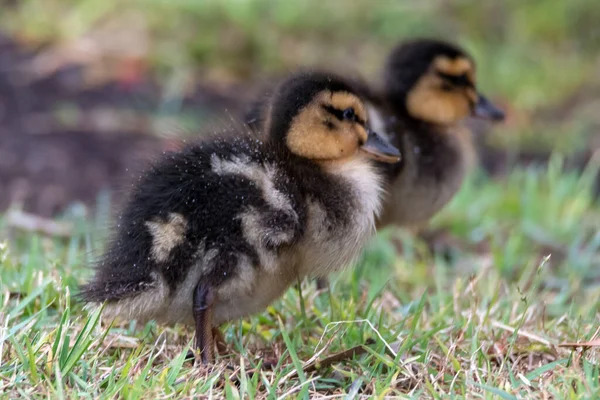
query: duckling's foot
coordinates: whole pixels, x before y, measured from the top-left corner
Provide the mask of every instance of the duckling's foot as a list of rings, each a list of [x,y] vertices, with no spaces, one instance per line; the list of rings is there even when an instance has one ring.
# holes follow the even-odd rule
[[[213,327],[212,329],[212,333],[214,338],[217,349],[218,354],[221,355],[227,354],[229,351],[224,337],[223,334],[218,327]]]
[[[212,308],[214,300],[214,295],[211,287],[200,281],[195,288],[193,299],[193,310],[196,327],[196,338],[195,349],[199,352],[202,364],[208,364],[213,362],[214,358],[214,348],[212,320]]]
[[[218,354],[221,355],[229,354],[229,350],[225,341],[224,337],[222,333],[218,327],[213,327],[212,332],[214,339],[214,344],[216,345]],[[195,354],[193,350],[189,349],[185,356],[185,360],[194,363],[195,359]]]

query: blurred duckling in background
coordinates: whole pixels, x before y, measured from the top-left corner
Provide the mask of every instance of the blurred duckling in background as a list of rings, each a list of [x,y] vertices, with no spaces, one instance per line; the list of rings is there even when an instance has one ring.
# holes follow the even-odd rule
[[[293,75],[278,86],[267,105],[268,112],[264,140],[240,132],[191,145],[178,152],[165,156],[141,177],[117,225],[115,235],[97,266],[95,277],[80,289],[84,301],[95,303],[106,302],[104,314],[145,321],[152,319],[164,324],[184,323],[194,325],[196,330],[195,344],[203,363],[212,362],[214,356],[213,329],[228,321],[260,312],[281,295],[290,285],[306,276],[325,276],[351,263],[374,232],[383,194],[383,176],[371,161],[398,162],[400,154],[396,149],[368,128],[365,106],[351,84],[332,74],[312,72]]]
[[[438,40],[418,39],[400,44],[388,56],[383,75],[383,88],[377,92],[364,86],[364,96],[368,97],[368,111],[370,118],[370,127],[386,133],[390,142],[400,149],[403,156],[402,163],[380,166],[386,171],[388,195],[384,203],[384,210],[378,222],[378,228],[392,224],[400,226],[414,227],[429,220],[449,202],[460,188],[465,176],[476,160],[475,152],[470,130],[460,123],[469,117],[474,117],[497,121],[504,120],[504,113],[478,91],[476,83],[476,66],[472,58],[457,46]]]

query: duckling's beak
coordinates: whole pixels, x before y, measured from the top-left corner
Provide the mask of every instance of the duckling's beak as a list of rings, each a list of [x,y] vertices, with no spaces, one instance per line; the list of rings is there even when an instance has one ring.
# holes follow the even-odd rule
[[[505,117],[505,113],[484,96],[478,93],[478,100],[474,107],[473,114],[476,117],[489,120],[496,121],[503,121]]]
[[[395,163],[400,161],[401,155],[398,149],[392,145],[380,135],[369,129],[367,129],[368,136],[366,141],[359,149],[369,157],[378,161],[389,163]]]

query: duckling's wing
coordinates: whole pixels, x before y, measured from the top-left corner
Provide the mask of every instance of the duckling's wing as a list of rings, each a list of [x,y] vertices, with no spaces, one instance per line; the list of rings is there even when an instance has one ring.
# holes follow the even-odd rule
[[[300,234],[300,225],[297,213],[292,210],[273,209],[260,211],[252,209],[242,214],[242,228],[246,239],[254,246],[258,253],[262,251],[277,251],[281,248],[293,244]]]
[[[181,152],[166,156],[145,175],[134,191],[130,202],[118,224],[119,228],[109,249],[97,265],[96,274],[92,282],[82,287],[81,296],[87,302],[115,301],[139,295],[162,287],[165,282],[171,291],[177,289],[197,262],[199,248],[219,261],[214,265],[207,262],[201,267],[204,278],[219,286],[226,277],[231,276],[239,259],[248,258],[256,264],[271,262],[282,248],[291,244],[300,236],[301,226],[299,213],[300,195],[283,170],[262,148],[262,144],[243,135],[238,138],[214,141],[203,145],[190,146]]]

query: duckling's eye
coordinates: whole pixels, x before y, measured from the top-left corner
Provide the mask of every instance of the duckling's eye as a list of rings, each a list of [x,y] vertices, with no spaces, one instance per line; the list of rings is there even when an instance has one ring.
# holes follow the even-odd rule
[[[350,120],[352,121],[356,119],[356,115],[354,109],[352,108],[348,108],[344,110],[342,115],[344,120]]]
[[[320,106],[330,114],[336,117],[340,121],[350,121],[361,124],[361,125],[365,125],[366,122],[357,115],[354,108],[350,107],[343,110],[338,109],[328,104],[325,104]]]
[[[330,114],[334,116],[341,121],[346,120],[353,121],[357,121],[358,119],[355,113],[355,110],[351,107],[343,110],[333,107],[332,105],[326,104],[321,107]]]

